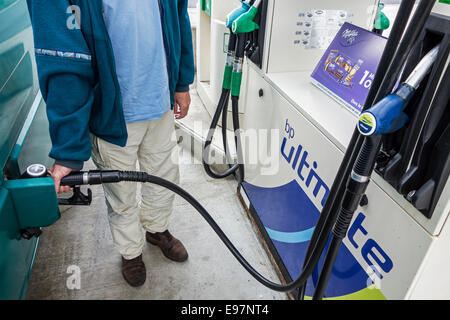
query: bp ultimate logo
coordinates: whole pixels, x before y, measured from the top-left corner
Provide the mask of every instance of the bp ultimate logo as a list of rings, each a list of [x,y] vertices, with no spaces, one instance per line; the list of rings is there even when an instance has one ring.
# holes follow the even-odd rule
[[[312,158],[306,147],[294,139],[296,135],[294,127],[290,123],[288,118],[284,125],[284,135],[281,146],[281,154],[283,158],[289,165],[299,179],[279,188],[284,188],[283,194],[278,191],[277,198],[287,199],[283,207],[287,209],[283,218],[292,221],[283,226],[274,224],[270,225],[277,228],[276,232],[270,229],[269,235],[274,235],[273,239],[284,243],[288,239],[292,245],[297,242],[300,246],[300,241],[293,241],[292,234],[303,234],[302,243],[309,241],[321,210],[331,190],[319,174],[319,162]],[[380,286],[380,280],[393,269],[393,261],[376,240],[371,237],[367,223],[367,215],[359,211],[348,232],[348,245],[342,246],[334,275],[332,275],[330,284],[332,288],[328,296],[340,296],[359,293],[357,297],[364,298],[368,295],[373,297],[373,289]],[[365,270],[355,258],[355,254],[361,257],[369,267]],[[279,232],[281,227],[285,230],[296,224],[297,231],[293,232]],[[288,254],[297,251],[296,256],[302,248],[298,246]],[[285,243],[278,247],[283,250],[288,250]],[[299,274],[300,270],[296,270],[290,273]],[[309,238],[303,236],[307,230]],[[291,269],[295,269],[293,263]],[[377,289],[382,298],[381,292]],[[289,193],[289,197],[284,196]],[[297,260],[295,264],[301,262]],[[368,281],[368,276],[372,281]],[[290,239],[287,234],[291,235]],[[286,256],[286,260],[290,259]]]
[[[285,131],[288,137],[284,137],[281,147],[281,153],[283,157],[291,166],[296,172],[301,181],[304,182],[307,189],[312,188],[314,197],[318,197],[321,190],[323,195],[320,201],[321,205],[324,205],[329,193],[329,188],[321,177],[317,174],[318,164],[315,160],[311,163],[308,158],[309,154],[307,150],[302,145],[292,146],[287,150],[288,139],[290,140],[295,137],[295,130],[289,123],[288,119],[286,118]],[[312,183],[314,178],[314,183]]]

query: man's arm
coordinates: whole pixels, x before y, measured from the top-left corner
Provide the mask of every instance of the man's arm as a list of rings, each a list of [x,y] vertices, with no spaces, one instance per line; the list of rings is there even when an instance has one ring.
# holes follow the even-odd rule
[[[53,170],[58,193],[60,176],[74,170],[80,170],[83,166],[83,162],[90,158],[91,150],[91,143],[88,125],[93,101],[93,89],[95,78],[91,63],[92,57],[72,10],[83,18],[83,12],[77,12],[77,8],[71,7],[68,0],[49,1],[45,0],[27,0],[33,28],[40,87],[47,106],[47,114],[49,122],[52,147],[49,157],[55,159],[57,166]]]
[[[179,77],[175,94],[175,115],[176,119],[182,119],[187,115],[191,101],[189,90],[189,85],[194,82],[195,68],[193,50],[192,32],[188,12],[188,0],[180,0],[178,4],[178,12],[180,25],[181,43],[181,53],[179,71]]]
[[[193,50],[192,32],[188,12],[188,0],[179,0],[178,7],[178,12],[180,25],[181,43],[181,53],[179,73],[179,77],[178,82],[176,88],[176,92],[189,92],[189,85],[193,83],[194,79],[195,72],[195,68]]]

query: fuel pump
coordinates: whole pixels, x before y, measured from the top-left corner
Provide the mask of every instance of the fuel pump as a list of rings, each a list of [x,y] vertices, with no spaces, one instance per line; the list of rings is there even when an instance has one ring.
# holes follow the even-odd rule
[[[406,115],[403,111],[419,87],[422,81],[429,71],[436,59],[439,50],[439,46],[435,46],[423,59],[413,71],[405,83],[401,84],[395,93],[388,95],[368,110],[362,113],[358,124],[358,128],[361,134],[366,137],[357,159],[348,180],[340,211],[333,229],[333,235],[319,279],[313,299],[322,299],[336,258],[343,239],[345,238],[354,214],[365,192],[370,180],[370,176],[373,170],[380,147],[380,141],[382,135],[394,132],[402,128],[406,123],[408,119]]]
[[[428,219],[432,219],[450,172],[449,148],[445,145],[448,140],[450,116],[449,101],[450,94],[447,89],[450,78],[450,70],[448,64],[448,57],[450,50],[450,19],[448,15],[443,15],[438,12],[433,12],[428,18],[417,40],[408,55],[403,78],[407,77],[416,64],[435,46],[440,46],[436,61],[431,70],[423,80],[422,84],[404,112],[410,119],[407,125],[400,130],[390,134],[384,135],[382,141],[383,147],[377,158],[376,172],[380,175]]]
[[[398,132],[407,122],[408,118],[404,112],[434,64],[442,49],[441,45],[434,46],[411,72],[409,77],[391,94],[409,53],[427,20],[434,2],[422,0],[408,27],[406,25],[412,10],[413,1],[403,1],[395,23],[393,36],[389,40],[385,50],[364,110],[336,178],[324,208],[321,212],[310,243],[301,274],[293,281],[284,285],[271,282],[260,274],[247,262],[205,209],[194,197],[178,186],[162,178],[153,176],[143,172],[104,171],[75,172],[61,180],[61,185],[73,186],[75,195],[61,204],[89,205],[92,199],[90,191],[85,196],[80,190],[80,185],[94,185],[127,181],[131,182],[152,183],[166,188],[179,195],[196,209],[213,229],[237,260],[257,281],[275,291],[288,292],[300,287],[304,288],[306,282],[316,267],[331,235],[331,241],[314,295],[314,300],[322,298],[343,239],[345,238],[355,210],[359,204],[369,183],[381,146],[382,135]],[[213,132],[231,94],[235,130],[240,130],[237,115],[245,45],[244,38],[246,34],[255,30],[258,26],[254,21],[260,1],[256,0],[251,7],[246,2],[231,15],[229,21],[234,36],[230,37],[230,50],[227,62],[222,95],[211,128]],[[48,177],[47,169],[41,165],[34,165],[29,167],[23,178],[33,179]],[[240,170],[240,179],[243,179],[243,168],[241,162],[229,168],[226,173],[216,174],[210,171],[204,156],[205,168],[214,177],[224,177]],[[211,144],[213,133],[210,132],[205,149]],[[239,150],[239,135],[236,133],[235,140]],[[234,55],[233,69],[230,67]],[[236,48],[234,54],[232,48]]]
[[[243,2],[241,7],[237,8],[228,15],[226,21],[226,25],[230,30],[230,37],[228,47],[228,51],[224,75],[222,94],[219,100],[217,108],[212,121],[204,147],[203,158],[203,163],[206,173],[212,177],[218,179],[227,177],[239,171],[239,181],[244,180],[244,170],[240,138],[239,109],[239,99],[242,80],[243,63],[247,44],[247,36],[259,28],[259,26],[254,20],[261,4],[261,0],[252,1],[248,0]],[[209,163],[209,154],[210,148],[219,119],[222,114],[222,134],[224,151],[229,165],[229,169],[221,173],[216,173],[211,170]],[[228,103],[231,95],[233,124],[235,137],[235,141],[238,157],[238,163],[234,165],[228,151],[227,138],[227,123]]]
[[[150,175],[144,172],[104,171],[75,172],[61,180],[61,185],[67,185],[76,188],[73,197],[59,204],[89,205],[92,198],[90,190],[87,197],[79,191],[79,185],[97,185],[107,183],[116,183],[126,181],[132,182],[151,183],[164,187],[176,193],[192,205],[210,225],[235,257],[247,271],[261,283],[270,288],[277,291],[288,292],[304,284],[316,266],[328,238],[328,234],[321,235],[308,260],[301,275],[294,281],[285,285],[276,284],[268,280],[258,273],[243,257],[215,222],[208,212],[194,197],[178,186],[161,178]],[[438,46],[429,52],[413,72],[408,80],[393,94],[388,96],[367,111],[362,114],[359,126],[361,134],[368,136],[376,136],[397,130],[404,124],[406,119],[401,113],[435,60],[439,48]],[[369,182],[370,173],[374,160],[372,148],[374,143],[370,140],[366,140],[360,153],[350,178],[339,215],[333,229],[333,237],[319,282],[319,284],[327,282],[332,266],[342,240],[345,236],[354,211],[360,200]],[[47,170],[44,166],[37,164],[29,167],[22,178],[42,178],[48,176]],[[33,227],[26,230],[26,234],[31,234],[37,227]],[[324,291],[318,291],[316,298],[320,298]],[[41,232],[36,232],[34,236],[39,236]],[[326,286],[317,285],[324,290]]]
[[[319,218],[306,253],[305,262],[311,253],[319,236],[323,233],[330,234],[337,217],[345,188],[346,179],[350,174],[357,155],[356,150],[361,148],[363,140],[362,136],[356,128],[352,136],[332,186],[329,195]],[[410,1],[402,1],[389,38],[381,59],[371,88],[366,99],[364,110],[370,109],[371,105],[378,100],[379,93],[383,93],[380,89],[385,78],[391,76],[393,71],[388,72],[394,56],[399,46],[399,43],[406,28],[408,20],[413,10],[414,2]],[[305,298],[306,286],[299,287],[298,297],[301,301]]]

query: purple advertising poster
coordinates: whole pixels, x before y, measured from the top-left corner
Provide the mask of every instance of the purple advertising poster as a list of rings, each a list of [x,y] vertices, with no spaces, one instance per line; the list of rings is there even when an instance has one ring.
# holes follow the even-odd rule
[[[312,82],[321,89],[348,108],[358,116],[361,112],[374,78],[381,57],[386,43],[386,38],[362,28],[356,26],[349,23],[344,23],[313,72],[311,76]]]

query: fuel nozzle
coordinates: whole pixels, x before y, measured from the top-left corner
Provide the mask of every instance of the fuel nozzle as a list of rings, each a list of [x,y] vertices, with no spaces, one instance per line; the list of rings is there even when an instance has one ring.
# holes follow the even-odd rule
[[[396,92],[385,97],[371,108],[360,115],[358,126],[359,131],[362,135],[367,136],[381,135],[394,132],[402,128],[408,122],[408,116],[403,112],[410,98],[414,94],[415,90],[407,84],[402,84]]]
[[[92,195],[89,189],[87,196],[81,193],[79,186],[84,185],[98,185],[106,183],[114,183],[124,181],[120,171],[100,171],[95,170],[87,172],[80,171],[78,172],[74,172],[61,179],[60,185],[73,187],[74,194],[72,198],[66,199],[59,199],[59,205],[89,205],[92,199]],[[29,166],[21,178],[24,179],[50,177],[47,168],[41,164],[34,164]]]
[[[374,29],[373,31],[379,34],[382,34],[384,30],[388,29],[390,25],[390,21],[386,15],[383,11],[385,4],[380,2],[378,5],[378,8],[376,17],[374,25]]]
[[[226,20],[226,27],[230,29],[232,28],[232,26],[233,22],[243,14],[247,12],[251,6],[251,1],[249,0],[245,1],[242,1],[242,6],[235,9],[227,15]]]
[[[232,32],[236,34],[245,33],[249,33],[259,29],[259,25],[254,21],[259,11],[259,7],[261,3],[261,0],[256,0],[250,8],[245,13],[240,15],[232,24]]]
[[[416,67],[405,82],[401,84],[395,92],[387,96],[366,111],[361,114],[358,123],[358,130],[362,135],[367,136],[382,135],[395,132],[403,127],[408,121],[408,117],[403,111],[406,107],[416,91],[436,60],[439,50],[439,45],[428,52]]]
[[[93,170],[88,172],[84,171],[76,172],[70,174],[62,179],[61,180],[61,185],[68,186],[93,185],[100,185],[106,183],[116,183],[122,181],[121,172],[116,170],[104,171]]]

